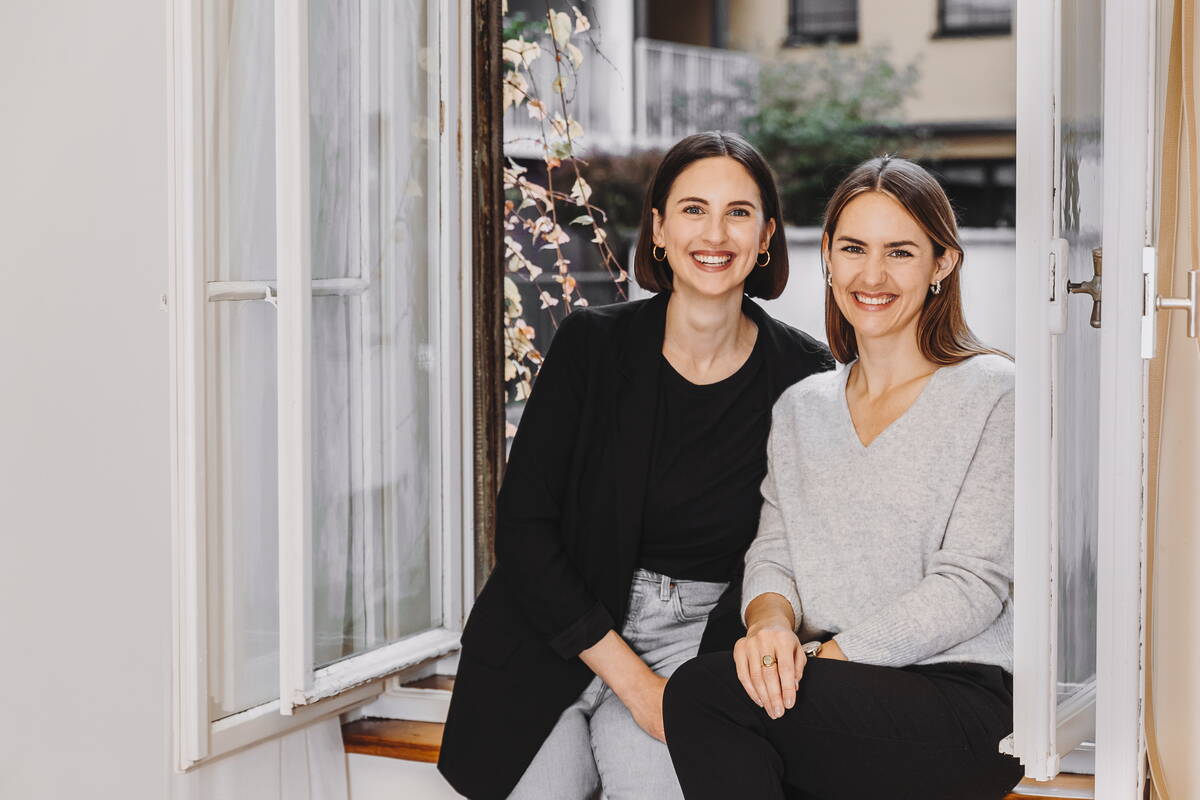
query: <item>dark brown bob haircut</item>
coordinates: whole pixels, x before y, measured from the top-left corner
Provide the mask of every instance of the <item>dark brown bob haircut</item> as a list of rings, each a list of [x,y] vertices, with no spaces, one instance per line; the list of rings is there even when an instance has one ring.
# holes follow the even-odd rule
[[[673,273],[667,261],[658,262],[652,258],[653,238],[653,209],[665,216],[665,203],[674,182],[681,172],[691,164],[702,159],[716,157],[730,157],[745,167],[758,186],[765,219],[774,219],[776,228],[767,248],[771,258],[766,266],[754,268],[746,280],[744,290],[747,295],[767,299],[777,298],[785,288],[789,273],[787,248],[778,190],[766,160],[756,148],[735,132],[709,131],[687,136],[674,145],[664,156],[645,195],[634,261],[635,278],[641,287],[652,292],[670,291],[673,283]]]
[[[955,267],[942,281],[940,294],[927,293],[918,323],[918,343],[922,355],[935,364],[952,365],[978,354],[990,353],[1010,356],[982,345],[967,325],[962,308],[960,274],[963,262],[963,249],[959,239],[955,215],[949,199],[936,179],[922,167],[904,158],[883,156],[868,160],[857,167],[840,183],[827,204],[823,224],[825,259],[828,263],[840,216],[850,201],[865,192],[879,192],[893,199],[907,211],[933,243],[935,257],[940,259],[948,250],[956,254]],[[859,356],[855,330],[842,313],[830,287],[826,285],[825,302],[826,331],[831,352],[839,362],[848,363]]]

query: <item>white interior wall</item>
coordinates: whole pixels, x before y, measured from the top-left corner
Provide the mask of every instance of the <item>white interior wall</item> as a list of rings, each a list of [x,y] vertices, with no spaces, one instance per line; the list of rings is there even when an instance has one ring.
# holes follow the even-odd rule
[[[171,559],[167,315],[161,304],[168,281],[167,154],[169,39],[164,0],[122,0],[104,3],[42,0],[36,3],[0,2],[0,609],[0,797],[25,799],[228,800],[301,797],[314,800],[346,800],[347,781],[336,718],[180,776],[171,767]]]

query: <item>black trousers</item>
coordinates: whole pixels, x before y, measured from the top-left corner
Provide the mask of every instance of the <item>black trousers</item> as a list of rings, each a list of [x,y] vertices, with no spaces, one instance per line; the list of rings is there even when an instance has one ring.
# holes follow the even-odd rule
[[[998,742],[1012,731],[1012,677],[999,667],[971,664],[943,664],[899,669],[823,659],[808,660],[794,707],[774,721],[750,699],[739,682],[730,652],[705,655],[684,664],[668,682],[664,700],[664,717],[668,746],[686,798],[690,800],[749,798],[756,800],[861,800],[915,798],[922,800],[1000,800],[1023,776],[1017,759],[997,753]]]

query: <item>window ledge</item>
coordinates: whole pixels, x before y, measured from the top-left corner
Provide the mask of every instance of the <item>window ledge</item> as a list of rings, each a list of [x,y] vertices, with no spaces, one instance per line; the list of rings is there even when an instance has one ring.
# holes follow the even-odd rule
[[[426,763],[436,763],[439,759],[444,727],[443,723],[382,719],[360,719],[342,726],[342,730],[345,752],[380,756]]]
[[[973,38],[1012,36],[1014,31],[1011,26],[987,26],[947,29],[941,28],[932,33],[931,39],[938,39]]]
[[[792,33],[783,41],[783,47],[788,48],[811,47],[818,47],[826,45],[832,42],[839,44],[856,44],[859,40],[859,35],[857,31],[852,32],[819,34]]]

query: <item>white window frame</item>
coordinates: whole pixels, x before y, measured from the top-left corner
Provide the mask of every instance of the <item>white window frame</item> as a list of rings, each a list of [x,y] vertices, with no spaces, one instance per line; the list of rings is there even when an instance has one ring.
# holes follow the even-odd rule
[[[1154,174],[1153,114],[1155,3],[1151,0],[1104,0],[1104,70],[1104,148],[1103,185],[1104,317],[1101,336],[1097,534],[1097,675],[1093,690],[1057,704],[1056,558],[1054,477],[1051,410],[1042,400],[1052,389],[1050,352],[1042,340],[1056,327],[1049,295],[1053,277],[1061,298],[1063,277],[1050,273],[1058,118],[1050,98],[1057,94],[1060,2],[1019,0],[1016,15],[1018,59],[1017,331],[1016,578],[1014,734],[1009,744],[1032,778],[1045,781],[1058,773],[1063,760],[1095,721],[1096,800],[1128,800],[1139,796],[1143,782],[1145,738],[1142,713],[1145,591],[1145,429],[1146,365],[1141,361],[1142,248],[1151,242]]]
[[[432,605],[440,626],[314,670],[312,624],[310,377],[312,295],[360,296],[370,288],[366,278],[312,280],[309,247],[308,161],[307,0],[275,0],[277,282],[207,282],[208,231],[203,199],[205,189],[203,88],[210,79],[203,60],[203,0],[173,0],[170,7],[171,89],[169,132],[169,225],[172,233],[169,278],[171,389],[173,588],[173,700],[176,766],[181,770],[336,713],[377,696],[385,687],[381,678],[421,662],[455,651],[473,587],[473,442],[471,302],[471,138],[462,132],[471,130],[471,5],[465,0],[429,0],[430,25],[437,26],[437,80],[430,88],[430,107],[437,110],[438,128],[431,142],[430,184],[439,187],[435,232],[430,242],[431,279],[435,285],[436,350],[443,358],[432,366],[436,434],[431,452],[438,485],[431,498],[431,572],[442,588]],[[205,440],[206,308],[208,303],[266,298],[278,308],[280,698],[214,722],[209,722]]]

